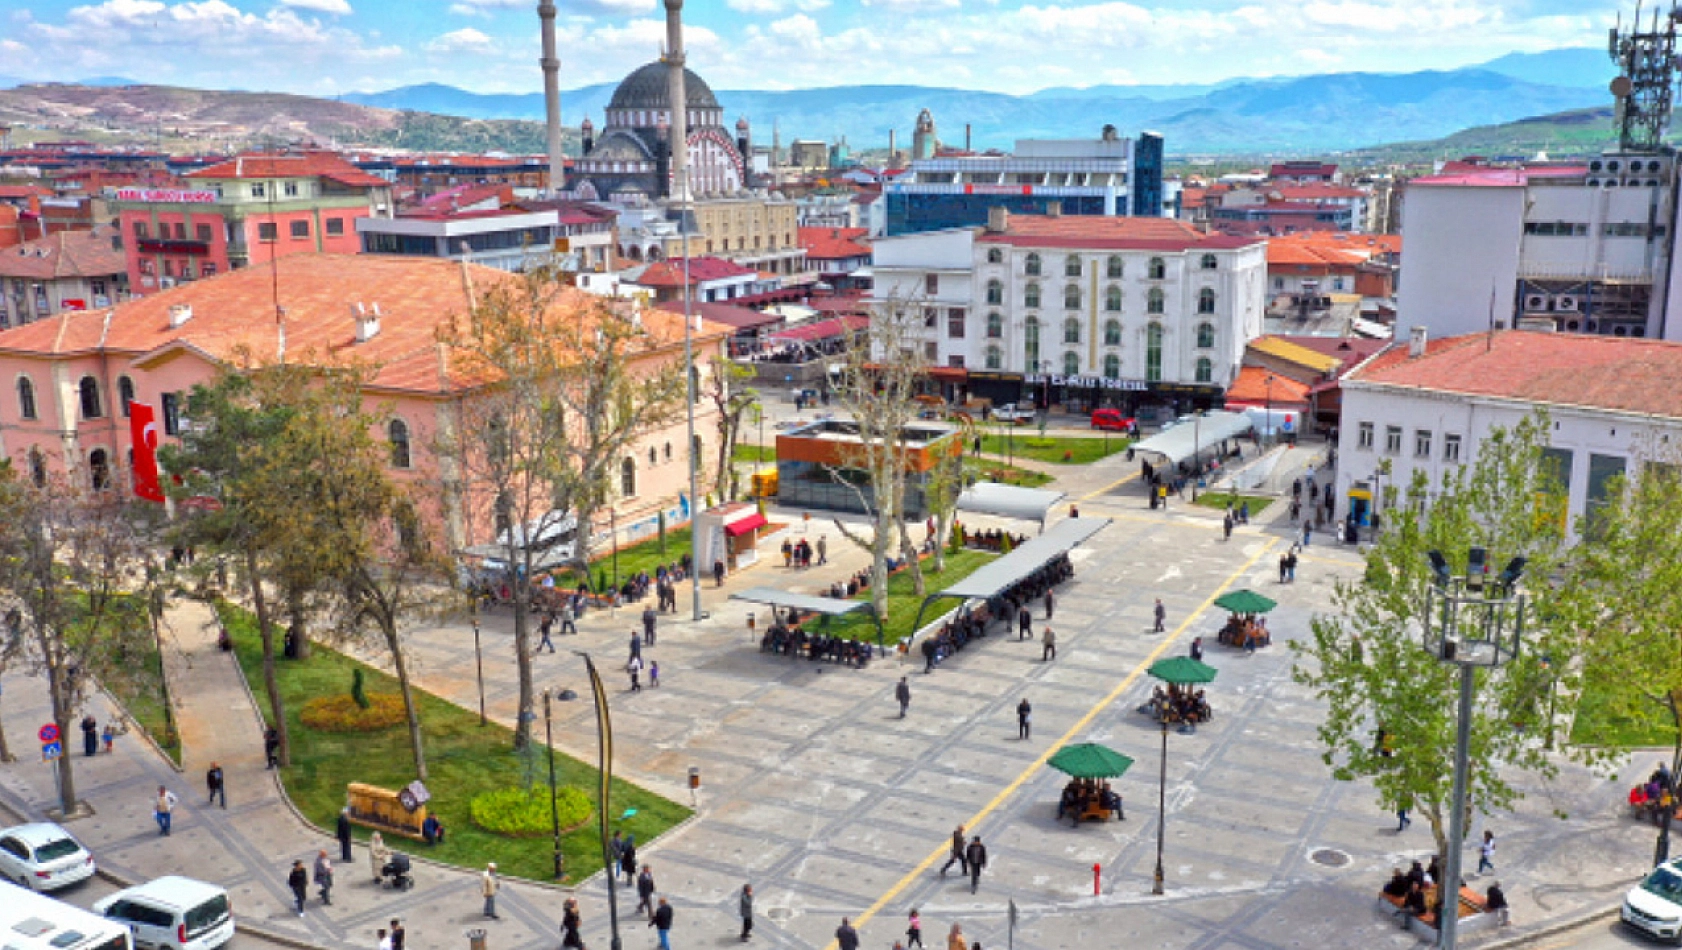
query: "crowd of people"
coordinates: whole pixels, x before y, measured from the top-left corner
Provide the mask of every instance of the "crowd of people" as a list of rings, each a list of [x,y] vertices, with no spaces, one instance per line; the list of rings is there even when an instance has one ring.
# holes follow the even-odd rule
[[[1065,552],[980,606],[975,604],[962,609],[937,632],[923,640],[920,649],[925,661],[925,672],[931,672],[940,662],[986,634],[988,628],[994,620],[1001,619],[1008,624],[1035,600],[1044,600],[1047,606],[1047,620],[1050,620],[1052,600],[1050,589],[1069,580],[1074,572],[1072,563]]]
[[[1226,622],[1217,634],[1217,641],[1226,645],[1242,648],[1251,653],[1258,647],[1271,645],[1271,636],[1266,625],[1266,618],[1261,616],[1230,614]]]
[[[1629,794],[1629,804],[1636,814],[1657,824],[1661,823],[1667,811],[1673,812],[1676,806],[1670,769],[1662,760],[1645,782],[1632,788]]]
[[[818,633],[809,633],[803,629],[802,619],[797,612],[791,609],[784,615],[773,608],[773,622],[761,638],[760,650],[813,661],[826,660],[861,669],[868,665],[873,648],[870,644],[856,639]]]
[[[970,531],[960,524],[958,528],[961,536],[961,543],[966,547],[992,551],[1012,550],[1027,542],[1027,535],[1019,534],[1014,535],[995,529],[984,531]]]
[[[1113,790],[1109,782],[1090,779],[1072,779],[1064,787],[1057,810],[1057,818],[1070,817],[1077,826],[1095,804],[1105,815],[1111,815],[1120,820],[1125,820],[1123,801],[1121,795]]]
[[[1203,689],[1194,689],[1176,684],[1168,684],[1166,688],[1162,685],[1156,685],[1150,699],[1139,707],[1139,712],[1151,716],[1161,722],[1187,724],[1194,725],[1210,721],[1214,716]]]

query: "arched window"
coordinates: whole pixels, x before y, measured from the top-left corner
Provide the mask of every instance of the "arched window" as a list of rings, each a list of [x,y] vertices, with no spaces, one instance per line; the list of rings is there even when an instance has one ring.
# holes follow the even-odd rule
[[[986,259],[988,263],[993,264],[1001,263],[1003,259],[1003,254],[1001,249],[995,247],[988,250]]]
[[[388,438],[390,445],[390,463],[393,468],[408,469],[411,464],[411,445],[409,428],[404,420],[394,419],[388,423]]]
[[[105,449],[94,449],[88,455],[90,483],[93,489],[99,491],[107,490],[110,486],[111,477],[109,456]]]
[[[995,311],[988,314],[986,328],[986,336],[991,339],[997,339],[1002,338],[1002,330],[1003,320],[1001,315]]]
[[[1106,267],[1107,276],[1111,279],[1120,279],[1123,275],[1123,259],[1118,255],[1112,255],[1107,258]]]
[[[636,496],[636,465],[634,459],[626,456],[621,463],[621,494],[626,497]]]
[[[1031,308],[1038,308],[1041,303],[1040,289],[1038,284],[1034,283],[1028,283],[1024,289],[1024,306]]]
[[[505,539],[512,530],[514,501],[511,494],[506,490],[498,494],[495,505],[495,524],[499,544]]]
[[[28,458],[30,477],[34,485],[38,488],[44,488],[47,480],[47,474],[44,456],[38,448],[30,448]]]
[[[1120,312],[1122,308],[1122,303],[1123,297],[1121,289],[1115,286],[1111,286],[1106,290],[1105,305],[1105,310],[1109,312]]]
[[[1197,336],[1197,346],[1200,348],[1212,348],[1215,344],[1215,330],[1212,324],[1205,322],[1198,325],[1196,330]]]
[[[985,358],[985,365],[987,369],[992,370],[1002,369],[1002,352],[1000,348],[996,346],[990,346],[986,349]]]
[[[1215,311],[1216,297],[1214,289],[1204,288],[1199,293],[1197,312],[1200,314],[1213,314]]]
[[[1074,310],[1080,309],[1081,305],[1081,292],[1079,286],[1075,284],[1070,284],[1066,286],[1064,296],[1064,303],[1065,309]]]
[[[1040,276],[1042,271],[1041,258],[1037,253],[1029,253],[1026,257],[1024,263],[1024,273],[1031,276]]]
[[[1037,372],[1039,367],[1040,337],[1040,324],[1036,318],[1030,317],[1024,323],[1024,353],[1027,373]]]
[[[1197,360],[1195,370],[1197,382],[1207,383],[1212,381],[1213,365],[1211,360],[1207,358],[1201,358]]]
[[[670,441],[664,443],[663,451],[664,459],[669,462],[672,458],[672,449]]]
[[[1104,330],[1104,341],[1106,346],[1117,346],[1121,344],[1122,329],[1120,321],[1116,320],[1110,320],[1106,322]]]
[[[658,462],[658,453],[656,447],[650,446],[648,450],[649,465],[652,467]]]
[[[1074,344],[1078,344],[1080,340],[1081,325],[1079,320],[1074,318],[1070,318],[1064,321],[1064,331],[1063,335],[1065,343]]]
[[[1147,329],[1146,354],[1146,382],[1160,382],[1161,376],[1163,329],[1161,324],[1152,322]]]
[[[1154,280],[1159,280],[1165,278],[1165,263],[1163,259],[1159,257],[1154,257],[1150,259],[1148,266],[1148,278]]]
[[[1073,351],[1069,351],[1064,354],[1063,361],[1063,373],[1067,376],[1074,376],[1079,375],[1080,369],[1080,362],[1078,353]]]
[[[1147,295],[1147,313],[1152,314],[1163,314],[1165,311],[1165,294],[1158,288],[1152,288]]]
[[[1200,265],[1201,269],[1206,270],[1214,270],[1218,269],[1218,260],[1215,255],[1207,253],[1201,256]]]
[[[31,378],[24,376],[17,379],[17,388],[20,418],[27,420],[33,420],[38,418],[38,414],[34,388]]]
[[[78,386],[82,419],[97,419],[103,417],[103,409],[101,396],[97,381],[92,375],[82,377]]]
[[[697,472],[703,471],[705,458],[704,451],[704,443],[701,435],[695,435],[692,440],[693,464]]]
[[[1103,374],[1106,379],[1119,379],[1121,363],[1120,357],[1114,354],[1105,356]]]
[[[129,404],[135,400],[135,389],[131,377],[124,375],[118,377],[118,397],[120,414],[125,418],[130,416]]]
[[[1003,302],[1003,286],[1001,282],[997,280],[992,280],[988,282],[986,289],[986,295],[987,303],[993,305],[1001,305]]]
[[[1069,277],[1079,277],[1082,273],[1082,263],[1079,257],[1075,255],[1068,255],[1065,261],[1065,275]]]

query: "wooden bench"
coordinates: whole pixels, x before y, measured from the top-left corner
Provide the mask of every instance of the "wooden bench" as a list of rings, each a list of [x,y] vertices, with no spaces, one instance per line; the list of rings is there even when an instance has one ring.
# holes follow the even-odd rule
[[[1077,822],[1092,821],[1109,821],[1115,816],[1113,810],[1103,806],[1099,800],[1090,800],[1078,816]]]
[[[1460,920],[1457,932],[1464,934],[1498,924],[1497,915],[1489,914],[1485,905],[1485,898],[1470,887],[1462,887],[1459,892],[1458,913]],[[1404,899],[1386,894],[1381,889],[1379,893],[1380,907],[1392,916],[1405,916],[1404,926],[1423,939],[1431,940],[1436,938],[1438,921],[1437,914],[1431,910],[1420,916],[1405,915],[1403,911]],[[1426,888],[1426,902],[1428,907],[1434,905],[1436,898],[1436,886]]]

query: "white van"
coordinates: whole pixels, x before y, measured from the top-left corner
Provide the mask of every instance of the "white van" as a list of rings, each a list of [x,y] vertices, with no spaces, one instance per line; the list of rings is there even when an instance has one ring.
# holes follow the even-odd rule
[[[93,909],[110,920],[126,924],[130,929],[136,947],[163,950],[212,950],[228,942],[236,932],[228,893],[220,887],[180,876],[165,876],[142,885],[123,890],[96,903]]]
[[[118,923],[0,880],[0,947],[18,950],[132,950],[130,931]]]

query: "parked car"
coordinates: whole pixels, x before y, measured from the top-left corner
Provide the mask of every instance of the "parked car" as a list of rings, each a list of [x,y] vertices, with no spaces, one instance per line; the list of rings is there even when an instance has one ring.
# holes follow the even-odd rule
[[[0,832],[0,874],[28,889],[39,891],[53,890],[82,881],[95,873],[96,865],[93,856],[64,829],[53,823],[41,822],[16,826]]]
[[[1682,944],[1682,857],[1658,866],[1625,895],[1620,914],[1624,923],[1651,936]]]
[[[1037,412],[1033,404],[1021,404],[1012,402],[996,407],[992,412],[994,417],[1001,422],[1012,423],[1020,425],[1031,424],[1037,419]]]
[[[129,925],[135,947],[163,950],[212,950],[228,942],[234,936],[235,928],[229,896],[222,887],[179,876],[166,876],[138,886],[125,889],[96,903],[94,910],[108,919]]]
[[[1137,419],[1132,416],[1125,415],[1121,410],[1112,408],[1101,408],[1093,411],[1090,422],[1092,428],[1097,429],[1133,433],[1137,433]]]

